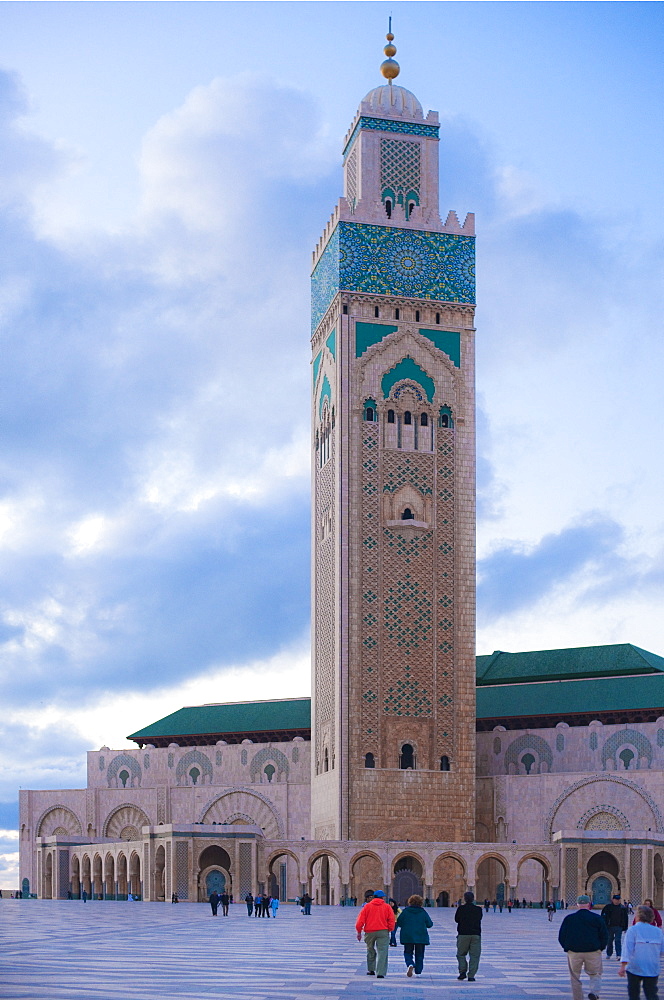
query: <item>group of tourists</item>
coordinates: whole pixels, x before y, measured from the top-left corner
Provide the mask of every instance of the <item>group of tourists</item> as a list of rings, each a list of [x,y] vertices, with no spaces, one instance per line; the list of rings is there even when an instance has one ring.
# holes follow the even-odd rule
[[[218,914],[218,908],[220,904],[222,907],[222,912],[223,916],[228,916],[229,912],[229,906],[232,901],[232,897],[224,891],[221,895],[214,890],[209,896],[209,901],[212,911],[212,915],[216,917]]]
[[[358,941],[362,940],[363,932],[367,953],[367,975],[382,979],[387,973],[389,946],[396,946],[396,934],[398,930],[403,951],[407,977],[419,976],[423,973],[425,949],[430,943],[428,930],[434,924],[424,906],[423,897],[417,894],[411,895],[402,911],[393,900],[386,901],[383,890],[367,891],[365,904],[360,911],[355,925]],[[464,893],[464,902],[456,908],[458,979],[474,983],[481,952],[481,934],[482,908],[474,903],[474,895],[471,891]]]
[[[661,916],[650,899],[636,907],[633,923],[629,925],[629,910],[617,892],[599,914],[592,911],[592,905],[589,895],[578,895],[576,912],[568,914],[561,923],[558,939],[567,955],[573,1000],[583,1000],[582,970],[589,978],[588,1000],[599,1000],[603,971],[602,954],[605,949],[607,961],[612,958],[615,950],[616,959],[620,964],[617,975],[627,978],[628,1000],[639,1000],[642,988],[646,1000],[657,1000],[661,956],[664,955],[664,936]]]
[[[247,909],[247,916],[276,918],[279,905],[279,901],[278,897],[269,895],[264,893],[257,893],[255,897],[249,892],[244,899]]]

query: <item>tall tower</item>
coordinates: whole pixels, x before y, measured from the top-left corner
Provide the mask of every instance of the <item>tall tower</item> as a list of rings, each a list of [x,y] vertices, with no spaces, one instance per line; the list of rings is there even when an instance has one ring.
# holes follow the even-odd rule
[[[438,200],[438,114],[426,114],[413,93],[391,82],[400,73],[390,32],[381,71],[388,81],[363,98],[344,145],[344,192],[314,252],[312,280],[313,673],[312,838],[317,839],[460,841],[473,839],[475,807],[475,631],[474,217],[461,225],[453,211],[441,222]]]

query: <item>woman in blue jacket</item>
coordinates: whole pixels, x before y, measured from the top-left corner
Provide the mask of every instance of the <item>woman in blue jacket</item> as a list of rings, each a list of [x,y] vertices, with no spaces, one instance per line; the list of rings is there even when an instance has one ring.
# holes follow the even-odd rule
[[[433,926],[433,922],[423,906],[423,898],[419,895],[411,895],[408,900],[407,905],[398,916],[396,925],[400,930],[400,941],[404,948],[404,957],[407,968],[407,976],[412,977],[413,973],[420,975],[423,970],[425,946],[430,943],[428,928]]]

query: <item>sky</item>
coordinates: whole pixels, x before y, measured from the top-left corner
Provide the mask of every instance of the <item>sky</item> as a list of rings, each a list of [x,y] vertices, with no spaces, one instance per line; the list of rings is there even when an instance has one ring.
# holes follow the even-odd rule
[[[0,887],[15,884],[17,788],[82,787],[87,749],[126,746],[126,735],[186,704],[309,694],[309,256],[341,191],[341,142],[363,95],[378,84],[387,15],[392,12],[402,83],[441,115],[441,209],[476,213],[478,240],[477,378],[478,404],[478,653],[629,642],[664,655],[663,392],[664,139],[662,134],[664,11],[661,3],[262,3],[1,3],[0,8],[0,698]]]

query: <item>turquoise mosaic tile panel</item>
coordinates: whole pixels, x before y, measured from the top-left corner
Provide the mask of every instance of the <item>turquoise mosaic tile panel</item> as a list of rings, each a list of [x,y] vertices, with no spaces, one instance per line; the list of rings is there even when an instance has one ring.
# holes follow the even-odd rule
[[[315,386],[322,356],[322,351],[320,350],[314,359],[313,364],[313,384],[315,388]]]
[[[448,356],[453,363],[455,367],[460,368],[460,336],[459,332],[419,328],[419,334],[430,340],[437,348]]]
[[[344,149],[344,157],[348,154],[359,131],[365,129],[428,137],[437,139],[439,135],[439,126],[430,124],[392,120],[366,116],[361,116]]]
[[[405,356],[391,369],[382,377],[381,384],[384,398],[388,398],[391,390],[398,381],[407,379],[418,383],[425,391],[429,402],[433,401],[435,390],[435,384],[432,378],[409,356]]]
[[[330,384],[326,374],[324,375],[321,390],[319,402],[319,416],[322,415],[323,404],[326,396],[331,406],[332,393]]]
[[[315,331],[326,312],[335,295],[339,290],[339,273],[340,257],[339,253],[340,241],[340,227],[337,226],[328,243],[312,274],[311,292],[312,300],[311,308],[312,320],[312,333]]]
[[[356,357],[360,357],[370,347],[380,342],[389,334],[398,330],[397,326],[383,324],[356,322]]]
[[[333,329],[326,341],[326,345],[332,356],[336,361],[336,329]]]
[[[335,230],[312,275],[312,332],[317,327],[338,290],[462,303],[475,303],[475,237],[409,230],[357,223],[340,222]]]

